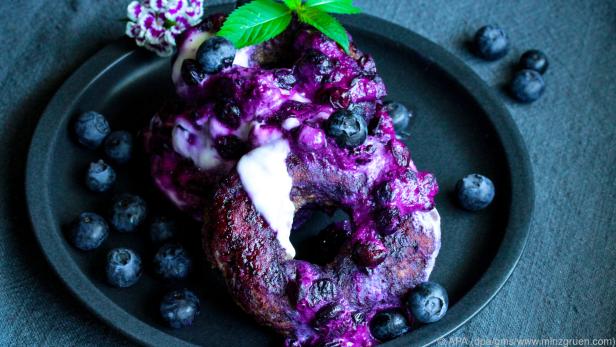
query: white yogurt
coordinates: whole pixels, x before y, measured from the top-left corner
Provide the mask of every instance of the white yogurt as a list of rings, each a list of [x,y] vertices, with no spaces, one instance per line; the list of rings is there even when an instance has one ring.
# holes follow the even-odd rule
[[[222,159],[214,147],[212,141],[211,137],[206,135],[204,131],[195,129],[191,123],[184,119],[178,118],[172,132],[172,141],[174,150],[183,157],[190,158],[197,167],[204,170],[212,169],[216,168],[222,164]]]
[[[295,209],[290,197],[292,185],[292,180],[287,170],[286,159],[290,150],[287,140],[280,139],[257,148],[243,156],[238,162],[237,170],[244,188],[257,210],[277,234],[277,240],[285,251],[288,259],[294,258],[296,252],[290,241],[290,236]]]

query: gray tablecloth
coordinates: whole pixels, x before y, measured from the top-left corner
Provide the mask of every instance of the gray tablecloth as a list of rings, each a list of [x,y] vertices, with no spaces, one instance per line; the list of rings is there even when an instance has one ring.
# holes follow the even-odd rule
[[[526,252],[511,279],[488,307],[452,336],[463,338],[549,337],[554,338],[599,338],[616,337],[616,0],[525,1],[475,0],[355,0],[365,11],[407,27],[438,43],[464,60],[490,85],[499,88],[508,78],[510,66],[525,49],[538,48],[548,53],[551,65],[546,77],[548,86],[544,98],[529,106],[519,105],[503,97],[528,146],[533,166],[537,191],[536,211]],[[71,73],[92,54],[123,33],[122,19],[128,1],[76,0],[41,1],[37,0],[4,1],[0,2],[0,233],[0,345],[123,345],[131,343],[86,311],[66,290],[45,262],[35,242],[28,220],[23,190],[25,162],[28,145],[38,118],[54,92]],[[480,25],[499,22],[511,36],[512,50],[503,60],[493,63],[480,62],[465,50],[463,43]]]

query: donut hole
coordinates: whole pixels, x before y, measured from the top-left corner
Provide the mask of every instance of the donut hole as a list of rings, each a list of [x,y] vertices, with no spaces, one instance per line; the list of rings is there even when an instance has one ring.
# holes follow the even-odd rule
[[[302,209],[296,215],[304,219],[299,226],[294,227],[290,237],[291,242],[296,251],[295,259],[307,261],[314,264],[320,265],[324,265],[332,261],[339,249],[339,244],[343,241],[350,230],[350,216],[340,208],[331,213],[320,210]]]

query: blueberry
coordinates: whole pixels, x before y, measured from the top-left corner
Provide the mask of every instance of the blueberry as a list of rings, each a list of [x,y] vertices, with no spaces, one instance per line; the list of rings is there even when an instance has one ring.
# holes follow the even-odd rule
[[[367,125],[365,119],[357,113],[346,110],[338,110],[332,114],[326,122],[325,126],[326,133],[334,138],[337,144],[341,147],[352,148],[360,145],[365,142],[367,135]]]
[[[193,292],[187,289],[179,289],[171,292],[165,295],[162,300],[159,307],[162,318],[170,327],[178,329],[183,327],[187,327],[191,325],[200,312],[200,300]]]
[[[228,126],[232,129],[236,129],[240,125],[241,117],[241,110],[235,101],[231,99],[222,99],[216,106],[215,111],[218,119],[224,124]]]
[[[489,60],[496,60],[501,58],[506,55],[509,49],[509,39],[505,32],[499,27],[495,25],[486,25],[481,28],[475,33],[474,40],[474,44],[476,52],[480,57]]]
[[[539,99],[543,94],[545,90],[545,81],[539,72],[527,69],[525,70],[521,70],[516,73],[511,81],[510,88],[511,95],[517,100],[524,103],[530,103]]]
[[[112,208],[111,224],[120,232],[127,232],[134,231],[145,219],[147,210],[145,201],[141,198],[139,196],[127,194],[123,194],[115,199]]]
[[[102,192],[107,191],[114,185],[116,178],[116,174],[112,167],[107,164],[102,160],[90,163],[86,176],[86,185],[91,191],[98,192]]]
[[[234,45],[231,42],[224,38],[219,36],[208,38],[204,43],[203,42],[197,51],[196,57],[202,68],[206,73],[211,74],[219,72],[223,69],[232,65],[236,52]]]
[[[337,293],[337,289],[335,283],[329,279],[325,278],[317,280],[310,285],[309,293],[307,297],[308,303],[312,306],[317,304],[321,302],[327,302],[331,301],[335,298]]]
[[[274,84],[279,88],[288,90],[292,89],[296,82],[296,79],[291,69],[279,69],[274,71]]]
[[[536,71],[543,75],[547,71],[549,64],[547,57],[542,51],[536,50],[529,50],[522,54],[519,63],[519,69],[528,69]]]
[[[336,303],[331,303],[324,306],[317,311],[314,318],[312,322],[313,327],[317,330],[327,325],[327,323],[336,318],[340,316],[344,309]]]
[[[186,59],[182,62],[181,71],[181,75],[185,83],[189,85],[197,85],[201,83],[205,78],[207,74],[203,70],[200,65],[196,60],[192,59]]]
[[[108,236],[109,232],[109,228],[105,220],[97,214],[89,212],[82,212],[79,216],[73,223],[70,232],[70,239],[75,247],[82,250],[90,250],[98,248]]]
[[[384,104],[385,109],[392,119],[394,126],[396,131],[400,132],[406,129],[413,115],[404,105],[398,102],[393,101],[389,101]]]
[[[444,317],[448,309],[449,300],[445,288],[439,284],[432,282],[423,282],[411,291],[406,303],[409,310],[414,318],[421,323],[430,323],[435,322]]]
[[[129,132],[125,131],[114,131],[105,139],[104,146],[104,150],[107,157],[114,161],[118,163],[124,163],[128,162],[131,158],[133,143],[132,136]]]
[[[470,174],[457,182],[456,190],[458,201],[462,207],[470,211],[474,211],[482,209],[488,206],[493,200],[495,193],[495,188],[491,180],[488,178],[479,174]]]
[[[191,267],[192,262],[186,250],[182,246],[175,244],[166,244],[161,247],[154,256],[154,268],[157,274],[166,279],[183,279],[187,277]]]
[[[88,148],[95,149],[100,146],[103,141],[109,134],[111,132],[109,124],[105,117],[99,113],[93,111],[89,111],[78,116],[74,124],[74,130],[78,142]]]
[[[111,285],[122,288],[131,286],[135,284],[141,276],[142,272],[142,265],[140,256],[138,255],[132,250],[125,248],[115,248],[110,251],[107,256],[106,272],[107,280]]]
[[[233,135],[229,135],[227,136],[221,136],[216,138],[214,146],[217,151],[222,158],[228,160],[236,160],[240,158],[249,151],[249,145],[237,137]]]
[[[157,243],[168,241],[175,238],[177,235],[177,224],[175,220],[164,217],[155,217],[151,223],[149,229],[152,242]]]
[[[390,309],[377,313],[371,320],[369,325],[372,335],[378,340],[383,342],[388,341],[407,333],[410,329],[408,321],[402,312],[396,309]]]
[[[374,240],[373,241],[363,242],[357,242],[354,246],[352,252],[352,257],[355,263],[361,266],[369,268],[374,268],[384,261],[387,256],[387,249],[380,241]]]

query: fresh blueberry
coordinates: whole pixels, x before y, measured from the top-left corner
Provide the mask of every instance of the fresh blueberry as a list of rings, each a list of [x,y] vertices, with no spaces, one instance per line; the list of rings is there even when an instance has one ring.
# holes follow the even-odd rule
[[[338,110],[332,114],[326,122],[326,133],[334,138],[337,144],[341,147],[352,148],[363,144],[367,136],[367,127],[366,120],[360,115],[358,113],[347,110]]]
[[[369,324],[372,335],[378,340],[383,342],[388,341],[407,333],[410,329],[408,321],[402,312],[396,309],[389,309],[378,313],[373,317]]]
[[[482,58],[489,60],[496,60],[501,58],[506,55],[509,49],[509,40],[507,35],[500,27],[493,25],[486,25],[477,31],[474,37],[474,42],[476,53]]]
[[[88,170],[86,174],[86,186],[92,191],[97,192],[101,192],[108,191],[112,187],[115,182],[116,178],[116,174],[112,167],[105,163],[103,160],[101,160],[94,162],[90,163]]]
[[[222,158],[228,160],[236,160],[240,158],[249,151],[249,147],[247,143],[243,141],[234,135],[230,135],[226,136],[221,136],[216,138],[214,146],[217,151]]]
[[[154,256],[154,268],[157,274],[166,279],[183,279],[187,277],[191,267],[192,262],[186,250],[182,246],[175,244],[166,244],[161,247]]]
[[[543,75],[547,71],[549,64],[547,57],[542,51],[536,50],[529,50],[522,54],[519,63],[519,69],[528,69],[536,71]]]
[[[150,225],[150,237],[153,243],[159,243],[168,241],[175,238],[177,235],[177,224],[175,220],[165,217],[155,217]]]
[[[129,132],[125,131],[114,131],[105,139],[104,146],[104,150],[106,155],[112,160],[118,163],[124,163],[128,162],[131,158],[133,143],[132,136]]]
[[[208,39],[201,45],[197,51],[196,57],[201,66],[206,73],[211,74],[219,72],[223,69],[232,65],[236,52],[234,45],[228,40],[220,36],[216,36]]]
[[[134,231],[145,219],[147,210],[145,201],[141,198],[139,196],[127,194],[123,194],[115,199],[112,208],[111,224],[120,232],[127,232]]]
[[[205,78],[206,74],[203,70],[200,65],[196,60],[192,59],[186,59],[182,62],[181,71],[181,75],[185,83],[189,85],[197,85],[201,83]]]
[[[407,300],[407,307],[416,320],[422,323],[432,323],[437,321],[444,317],[448,309],[449,300],[445,288],[439,284],[432,282],[423,282],[412,290]]]
[[[124,248],[115,248],[110,251],[107,256],[106,273],[108,282],[114,286],[122,288],[131,286],[135,284],[141,276],[142,272],[142,264],[140,256],[130,249]]]
[[[187,289],[180,289],[166,294],[163,298],[160,305],[160,313],[164,321],[170,326],[177,329],[190,326],[193,322],[200,312],[200,300],[193,292]]]
[[[216,106],[215,110],[218,119],[224,124],[228,126],[232,129],[236,129],[240,125],[241,117],[241,110],[235,101],[231,99],[222,99]]]
[[[474,211],[482,209],[488,206],[492,201],[495,195],[495,187],[490,179],[480,174],[470,174],[457,182],[456,190],[458,201],[462,207],[470,211]]]
[[[109,134],[111,132],[109,124],[105,117],[99,113],[93,111],[89,111],[78,116],[74,124],[74,130],[78,142],[88,148],[95,149],[100,146],[103,141]]]
[[[387,249],[381,242],[377,240],[365,242],[358,242],[354,245],[352,253],[352,258],[358,265],[369,268],[374,268],[384,261],[387,256]]]
[[[109,232],[109,228],[105,220],[97,214],[89,212],[84,212],[79,215],[78,219],[73,222],[70,232],[70,239],[75,247],[82,250],[90,250],[98,248],[108,236]]]
[[[539,72],[527,69],[518,71],[514,76],[510,86],[510,91],[513,97],[519,101],[525,103],[530,103],[539,99],[545,91],[545,81]]]
[[[393,101],[389,101],[384,104],[386,110],[392,119],[394,126],[396,131],[400,132],[406,129],[413,115],[404,105],[398,102]]]

